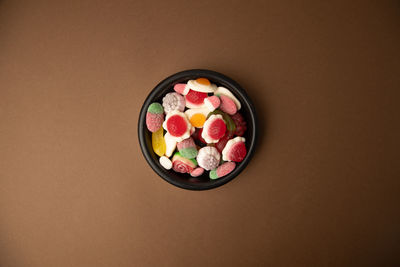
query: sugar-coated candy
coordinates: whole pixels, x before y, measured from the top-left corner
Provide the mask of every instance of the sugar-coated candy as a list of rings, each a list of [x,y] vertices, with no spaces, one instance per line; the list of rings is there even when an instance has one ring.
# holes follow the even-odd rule
[[[225,135],[221,138],[219,140],[215,145],[216,148],[221,154],[226,145],[229,140],[232,139],[233,135],[234,135],[233,132],[229,131],[226,131]]]
[[[166,151],[166,145],[163,134],[164,131],[162,127],[160,129],[155,132],[152,133],[152,147],[154,152],[160,157],[164,155]]]
[[[198,108],[205,107],[204,100],[205,99],[208,97],[208,94],[203,92],[193,91],[195,90],[189,90],[189,92],[184,96],[185,98],[185,104],[187,108]]]
[[[150,104],[147,110],[146,117],[146,123],[147,129],[151,132],[155,132],[160,129],[164,120],[163,108],[161,104],[155,102],[151,104]]]
[[[206,121],[203,126],[202,137],[207,143],[217,143],[221,137],[222,138],[224,136],[227,128],[222,116],[222,115],[217,114],[219,115],[211,115]]]
[[[166,149],[165,154],[167,157],[171,157],[176,147],[177,143],[176,139],[173,137],[167,132],[164,136],[165,143],[166,145]]]
[[[180,153],[181,152],[176,152],[173,157],[172,160],[172,167],[174,171],[181,173],[190,173],[197,165],[197,161],[194,159],[188,159],[183,157]]]
[[[233,100],[227,96],[223,95],[220,95],[221,104],[220,104],[219,108],[224,112],[230,115],[232,115],[236,113],[237,111],[237,107]]]
[[[159,159],[159,161],[162,167],[163,167],[168,170],[172,168],[172,164],[173,165],[171,160],[167,157],[165,156],[161,156]]]
[[[198,167],[196,168],[190,172],[190,174],[192,177],[196,177],[200,176],[204,173],[204,169],[200,167]]]
[[[209,175],[210,179],[217,179],[222,177],[225,176],[230,173],[234,170],[236,166],[235,162],[226,162],[224,163],[217,167],[219,168],[210,171]]]
[[[241,108],[241,104],[240,102],[227,88],[223,87],[218,87],[214,93],[214,95],[215,95],[219,96],[224,95],[228,97],[233,100],[237,107],[237,110],[240,110]]]
[[[210,83],[210,82],[208,79],[204,78],[199,78],[195,80],[189,80],[187,83],[188,88],[195,91],[207,93],[213,93],[217,88],[218,87],[214,84]]]
[[[241,162],[245,157],[247,153],[247,152],[245,144],[245,138],[241,137],[236,137],[228,141],[225,147],[222,152],[222,158],[224,161],[228,161]]]
[[[180,112],[184,111],[185,107],[185,100],[183,96],[175,92],[172,92],[165,95],[162,100],[163,104],[164,110],[166,113],[169,113],[173,111],[180,111]]]
[[[183,140],[177,143],[177,146],[178,150],[182,156],[189,159],[196,158],[198,152],[195,144],[193,138],[189,137],[189,138]]]
[[[179,83],[174,85],[174,90],[178,93],[182,95],[186,95],[189,91],[190,90],[185,83]]]
[[[216,148],[211,146],[207,146],[202,148],[198,151],[197,160],[197,161],[200,167],[204,168],[206,170],[210,170],[214,169],[219,165],[220,159],[220,154]]]
[[[199,128],[203,127],[205,121],[209,113],[209,110],[206,108],[193,108],[185,111],[185,113],[189,120],[192,126]]]
[[[231,117],[235,124],[236,128],[234,134],[238,136],[243,136],[245,131],[246,131],[247,127],[247,123],[246,122],[241,114],[237,112],[237,113],[231,116]]]
[[[211,96],[204,99],[204,104],[208,110],[212,112],[213,111],[219,107],[221,102],[219,97],[214,95],[215,96]]]
[[[187,117],[184,113],[177,111],[172,111],[167,114],[167,115],[165,120],[163,124],[164,129],[173,137],[179,142],[180,141],[189,137],[190,137],[191,133],[192,127]]]

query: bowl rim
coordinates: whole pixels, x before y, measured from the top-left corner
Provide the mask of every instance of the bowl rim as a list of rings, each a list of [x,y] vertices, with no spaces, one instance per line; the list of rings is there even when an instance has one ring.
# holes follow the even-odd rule
[[[235,81],[221,73],[215,71],[204,69],[189,69],[172,74],[157,84],[148,95],[143,103],[139,114],[138,125],[138,137],[141,150],[144,157],[152,169],[163,179],[169,183],[183,189],[194,190],[206,190],[215,188],[224,185],[238,176],[247,166],[254,154],[258,137],[258,129],[256,113],[253,103],[243,88]],[[148,106],[152,103],[154,98],[158,93],[178,80],[181,80],[185,78],[190,79],[190,77],[204,77],[222,83],[236,94],[240,95],[241,98],[245,99],[245,103],[250,111],[249,117],[253,126],[250,135],[254,137],[250,141],[245,159],[232,172],[225,176],[212,181],[212,183],[204,184],[193,184],[180,182],[167,175],[160,165],[155,162],[146,144],[146,140],[145,134],[147,130],[145,126],[145,120]]]

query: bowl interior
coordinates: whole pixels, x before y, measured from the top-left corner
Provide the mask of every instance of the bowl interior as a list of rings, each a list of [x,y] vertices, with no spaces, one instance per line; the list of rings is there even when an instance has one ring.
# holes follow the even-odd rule
[[[245,167],[248,163],[254,151],[256,138],[256,121],[254,107],[244,90],[235,82],[231,79],[217,72],[206,70],[188,70],[172,75],[164,80],[154,88],[145,101],[140,112],[138,130],[140,146],[146,159],[154,171],[165,180],[181,188],[195,190],[201,190],[214,188],[224,184],[236,177]],[[207,170],[201,177],[192,177],[188,174],[177,173],[172,170],[167,170],[162,167],[159,162],[159,157],[153,152],[151,141],[151,132],[148,131],[145,124],[145,118],[148,106],[154,102],[162,103],[162,99],[167,93],[175,91],[172,89],[176,83],[185,83],[189,80],[203,77],[207,78],[218,86],[223,86],[229,89],[241,103],[241,107],[240,111],[247,123],[247,129],[244,136],[246,140],[247,155],[243,161],[238,163],[234,171],[227,175],[215,180],[209,180],[209,173]]]

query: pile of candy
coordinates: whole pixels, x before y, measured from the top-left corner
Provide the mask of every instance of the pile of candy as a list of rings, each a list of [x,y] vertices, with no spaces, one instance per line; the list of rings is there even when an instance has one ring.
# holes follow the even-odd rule
[[[189,173],[193,178],[201,175],[208,170],[210,179],[217,179],[228,174],[234,170],[237,162],[242,162],[247,153],[244,135],[246,129],[246,123],[242,115],[237,111],[241,109],[241,104],[233,94],[225,87],[218,87],[205,78],[199,78],[195,80],[190,80],[186,83],[179,83],[174,85],[174,91],[165,95],[162,100],[162,104],[155,102],[148,107],[146,118],[147,129],[152,133],[152,145],[154,152],[158,155],[160,164],[166,169],[171,169],[180,173]]]

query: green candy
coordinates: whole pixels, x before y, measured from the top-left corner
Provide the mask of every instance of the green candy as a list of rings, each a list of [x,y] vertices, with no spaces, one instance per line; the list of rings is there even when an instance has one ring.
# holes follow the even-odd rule
[[[211,170],[209,174],[210,179],[214,180],[219,178],[217,174],[216,169],[212,170]]]
[[[197,149],[194,147],[189,147],[187,148],[182,149],[178,152],[180,152],[182,156],[188,159],[192,159],[196,157],[198,153]]]
[[[147,112],[154,114],[162,114],[164,111],[162,105],[159,103],[155,102],[151,104],[150,104],[148,108]]]

